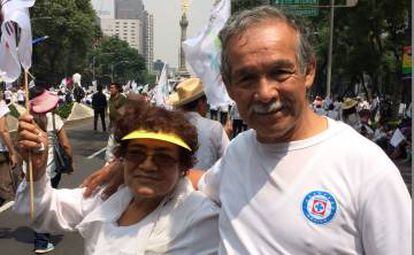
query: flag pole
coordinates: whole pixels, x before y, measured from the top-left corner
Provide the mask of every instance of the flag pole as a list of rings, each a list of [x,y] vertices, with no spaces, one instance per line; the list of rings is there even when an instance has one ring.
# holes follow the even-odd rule
[[[34,192],[33,177],[33,173],[32,156],[31,151],[28,151],[28,159],[27,163],[28,169],[29,178],[30,194],[30,219],[33,224],[34,218]],[[28,70],[24,69],[24,75],[25,95],[25,104],[27,112],[30,112],[29,90],[28,81]]]

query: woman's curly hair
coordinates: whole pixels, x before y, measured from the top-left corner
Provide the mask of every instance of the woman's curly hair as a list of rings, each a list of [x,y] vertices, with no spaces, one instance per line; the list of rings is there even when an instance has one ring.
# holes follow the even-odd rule
[[[195,154],[198,148],[197,128],[190,123],[182,112],[169,110],[159,107],[151,105],[140,96],[136,95],[129,96],[124,106],[124,115],[116,122],[115,129],[115,138],[119,145],[114,153],[118,157],[122,157],[125,155],[128,141],[122,141],[121,138],[135,130],[142,129],[155,132],[173,133],[182,139],[191,149],[190,151],[180,147],[179,154],[180,158],[179,163],[183,173],[186,174],[189,169],[193,167],[196,162]]]

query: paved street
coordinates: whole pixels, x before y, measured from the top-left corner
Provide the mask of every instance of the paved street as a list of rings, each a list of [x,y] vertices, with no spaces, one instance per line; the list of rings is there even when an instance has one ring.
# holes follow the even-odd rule
[[[93,131],[92,118],[78,123],[72,123],[66,127],[74,150],[75,172],[71,175],[64,175],[59,187],[72,188],[78,186],[85,177],[103,164],[104,160],[104,152],[93,158],[89,159],[87,157],[102,149],[106,145],[107,135],[103,133],[96,133]],[[27,227],[28,219],[15,215],[10,209],[0,214],[0,244],[1,250],[0,254],[15,255],[32,254],[33,244],[33,235],[31,229]],[[81,237],[75,233],[66,233],[62,235],[54,235],[55,250],[49,254],[69,255],[79,254],[83,254],[83,243]]]

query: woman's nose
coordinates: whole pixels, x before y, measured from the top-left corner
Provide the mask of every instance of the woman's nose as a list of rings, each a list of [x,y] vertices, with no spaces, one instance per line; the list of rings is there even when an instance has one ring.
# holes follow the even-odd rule
[[[147,156],[143,162],[139,165],[142,170],[151,171],[153,171],[157,169],[157,167],[153,160],[153,159],[152,155],[147,155]]]

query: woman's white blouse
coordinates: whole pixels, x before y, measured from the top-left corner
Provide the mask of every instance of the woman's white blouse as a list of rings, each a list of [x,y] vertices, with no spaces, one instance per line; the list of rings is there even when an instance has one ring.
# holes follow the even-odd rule
[[[106,200],[102,200],[99,193],[93,197],[85,199],[83,195],[84,188],[70,189],[52,189],[49,178],[45,174],[42,179],[34,183],[35,193],[35,220],[32,225],[36,231],[43,232],[78,231],[85,240],[85,254],[108,254],[112,255],[119,254],[181,254],[216,254],[219,244],[218,221],[218,207],[200,192],[194,190],[188,179],[184,178],[180,181],[174,193],[170,197],[166,197],[157,208],[138,223],[127,227],[118,226],[117,221],[125,210],[133,197],[133,195],[128,187],[124,186]],[[24,180],[19,187],[16,195],[15,212],[29,215],[29,184]]]

